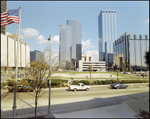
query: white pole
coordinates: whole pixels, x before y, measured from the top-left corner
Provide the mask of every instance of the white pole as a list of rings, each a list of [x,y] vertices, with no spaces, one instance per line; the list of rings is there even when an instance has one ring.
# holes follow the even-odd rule
[[[17,84],[17,79],[18,65],[18,61],[19,47],[19,40],[20,28],[20,24],[21,10],[21,4],[19,8],[20,9],[19,12],[19,19],[18,32],[18,37],[17,46],[17,50],[16,63],[16,67],[15,78],[15,82],[14,95],[14,104],[12,108],[13,108],[13,118],[15,118],[16,110],[17,106],[16,105],[16,98]]]
[[[48,112],[47,117],[53,117],[51,111],[50,104],[51,106],[51,56],[52,42],[52,36],[50,35],[51,36],[47,39],[50,40],[50,73],[49,86],[49,101]]]

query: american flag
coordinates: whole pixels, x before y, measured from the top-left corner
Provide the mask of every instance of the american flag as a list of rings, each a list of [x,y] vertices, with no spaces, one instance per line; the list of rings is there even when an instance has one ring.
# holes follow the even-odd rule
[[[16,23],[19,24],[19,9],[12,9],[14,10],[9,10],[5,12],[1,13],[1,26],[3,26],[8,25],[12,23]]]

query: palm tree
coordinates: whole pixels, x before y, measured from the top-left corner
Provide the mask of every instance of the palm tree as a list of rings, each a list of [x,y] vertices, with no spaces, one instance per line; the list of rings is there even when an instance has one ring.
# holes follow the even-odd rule
[[[118,72],[119,74],[120,70],[115,70],[116,73],[117,71],[117,81],[118,79]]]
[[[122,70],[125,71],[126,63],[122,62]]]
[[[91,78],[91,74],[92,66],[88,66],[87,69],[90,70],[90,80]]]

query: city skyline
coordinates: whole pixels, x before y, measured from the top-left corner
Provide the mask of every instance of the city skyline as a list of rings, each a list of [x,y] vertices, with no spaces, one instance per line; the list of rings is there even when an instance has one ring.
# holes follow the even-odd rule
[[[60,57],[59,55],[60,66],[67,66],[67,62],[68,62],[72,61],[74,65],[75,63],[77,63],[77,67],[78,67],[78,63],[80,59],[81,61],[82,43],[81,45],[82,35],[82,23],[80,21],[76,20],[67,20],[67,25],[60,25],[60,32],[59,49],[59,53]]]
[[[136,34],[149,34],[149,6],[148,1],[111,1],[113,2],[101,1],[75,1],[77,2],[71,1],[44,1],[45,2],[37,1],[8,1],[8,10],[13,9],[18,9],[20,4],[22,7],[21,12],[20,39],[23,41],[28,43],[31,51],[36,50],[42,51],[49,45],[48,38],[52,34],[53,40],[52,52],[53,56],[59,54],[59,27],[65,23],[69,19],[81,21],[82,25],[82,54],[88,53],[92,53],[94,61],[98,61],[98,23],[97,19],[99,14],[102,9],[107,10],[113,10],[113,9],[117,11],[117,26],[118,32],[117,39],[125,32],[133,32]],[[6,34],[17,34],[18,26],[17,24],[11,24],[6,26]],[[35,10],[36,8],[40,8],[39,10]]]

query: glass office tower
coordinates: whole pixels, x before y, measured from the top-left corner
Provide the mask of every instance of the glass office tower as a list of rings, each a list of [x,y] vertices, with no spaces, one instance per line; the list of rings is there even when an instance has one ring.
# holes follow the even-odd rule
[[[74,62],[76,62],[76,68],[78,68],[78,63],[80,59],[81,61],[82,49],[82,23],[76,20],[67,20],[67,25],[68,25],[72,27],[72,38],[71,53],[71,60]]]
[[[98,17],[98,27],[99,43],[99,61],[105,61],[109,63],[113,62],[112,58],[113,50],[113,43],[117,38],[117,15],[116,10],[101,10],[101,11]]]
[[[116,64],[118,68],[120,68],[122,67],[122,63],[125,63],[125,61],[130,63],[130,68],[131,68],[134,70],[132,71],[137,70],[143,70],[147,69],[147,65],[145,64],[145,60],[144,55],[145,57],[145,51],[149,51],[149,35],[135,35],[134,33],[126,32],[124,34],[120,36],[120,38],[115,41],[113,46],[114,52],[113,58],[114,60],[114,65],[113,63],[114,67]]]
[[[60,25],[60,32],[59,47],[59,55],[60,67],[66,67],[68,61],[69,63],[71,60],[71,58],[70,53],[71,55],[70,51],[72,39],[72,27],[68,25]]]

